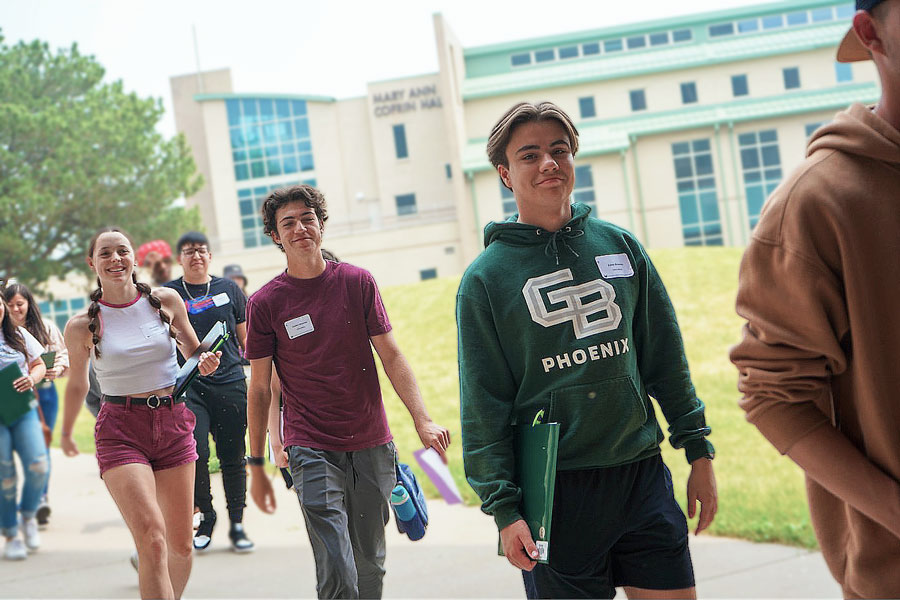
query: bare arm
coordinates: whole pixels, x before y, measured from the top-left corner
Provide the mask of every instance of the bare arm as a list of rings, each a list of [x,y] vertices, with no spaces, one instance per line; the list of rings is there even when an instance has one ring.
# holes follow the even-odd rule
[[[235,329],[235,335],[236,333],[238,343],[241,349],[246,349],[247,325],[245,321],[241,323],[237,323]]]
[[[434,448],[446,462],[445,452],[450,443],[450,435],[447,429],[434,423],[428,414],[414,375],[408,362],[400,350],[392,333],[388,332],[381,335],[370,338],[394,389],[406,407],[412,417],[418,434],[424,446]]]
[[[282,416],[282,412],[279,399],[281,398],[281,387],[280,380],[275,369],[273,368],[270,387],[271,393],[271,399],[268,414],[267,428],[276,466],[283,468],[287,466],[287,458],[284,452],[284,445],[283,434],[281,424]]]
[[[250,455],[256,457],[265,457],[265,435],[272,397],[271,391],[272,371],[272,356],[263,358],[250,360],[251,372],[250,383],[248,389],[247,413]],[[261,511],[269,513],[274,512],[275,508],[274,492],[262,465],[251,465],[251,496]]]
[[[69,372],[67,385],[65,390],[63,420],[61,434],[61,445],[64,452],[67,456],[73,456],[78,454],[78,449],[72,437],[73,427],[88,391],[89,387],[88,372],[91,348],[91,335],[87,327],[89,321],[85,312],[70,319],[66,326],[64,335],[66,346],[69,352]]]

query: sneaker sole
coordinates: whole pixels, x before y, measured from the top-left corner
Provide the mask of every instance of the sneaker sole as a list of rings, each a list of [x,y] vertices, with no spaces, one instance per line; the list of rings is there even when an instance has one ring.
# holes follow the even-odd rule
[[[233,552],[241,554],[251,553],[255,551],[255,547],[243,548],[238,548],[232,545],[231,549]]]

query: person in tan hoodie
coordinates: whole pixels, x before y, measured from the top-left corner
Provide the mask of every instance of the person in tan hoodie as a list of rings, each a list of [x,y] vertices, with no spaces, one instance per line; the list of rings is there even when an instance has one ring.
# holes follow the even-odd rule
[[[742,341],[731,350],[731,359],[739,369],[739,387],[746,416],[781,453],[786,454],[805,471],[811,517],[826,563],[847,597],[900,598],[900,359],[900,154],[900,0],[858,1],[852,27],[839,48],[838,61],[874,60],[882,83],[882,98],[873,108],[855,104],[812,135],[806,161],[775,191],[767,203],[741,265],[736,311],[747,320]]]

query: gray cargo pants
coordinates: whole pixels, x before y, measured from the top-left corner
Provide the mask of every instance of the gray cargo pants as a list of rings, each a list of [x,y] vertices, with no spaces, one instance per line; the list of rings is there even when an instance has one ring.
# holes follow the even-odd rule
[[[385,528],[390,514],[389,498],[396,481],[396,452],[393,441],[377,447],[351,452],[328,451],[292,445],[288,450],[290,468],[316,562],[318,598],[381,598],[385,556]]]

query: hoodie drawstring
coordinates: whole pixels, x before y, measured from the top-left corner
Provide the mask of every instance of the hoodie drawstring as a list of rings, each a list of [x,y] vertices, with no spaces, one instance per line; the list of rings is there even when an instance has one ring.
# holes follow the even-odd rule
[[[555,259],[557,267],[559,264],[559,245],[560,243],[567,249],[578,259],[579,255],[566,241],[583,236],[585,231],[578,229],[574,230],[569,226],[566,227],[551,233],[541,229],[537,229],[535,233],[539,236],[549,233],[549,238],[544,250],[545,255],[549,257],[552,255]]]

